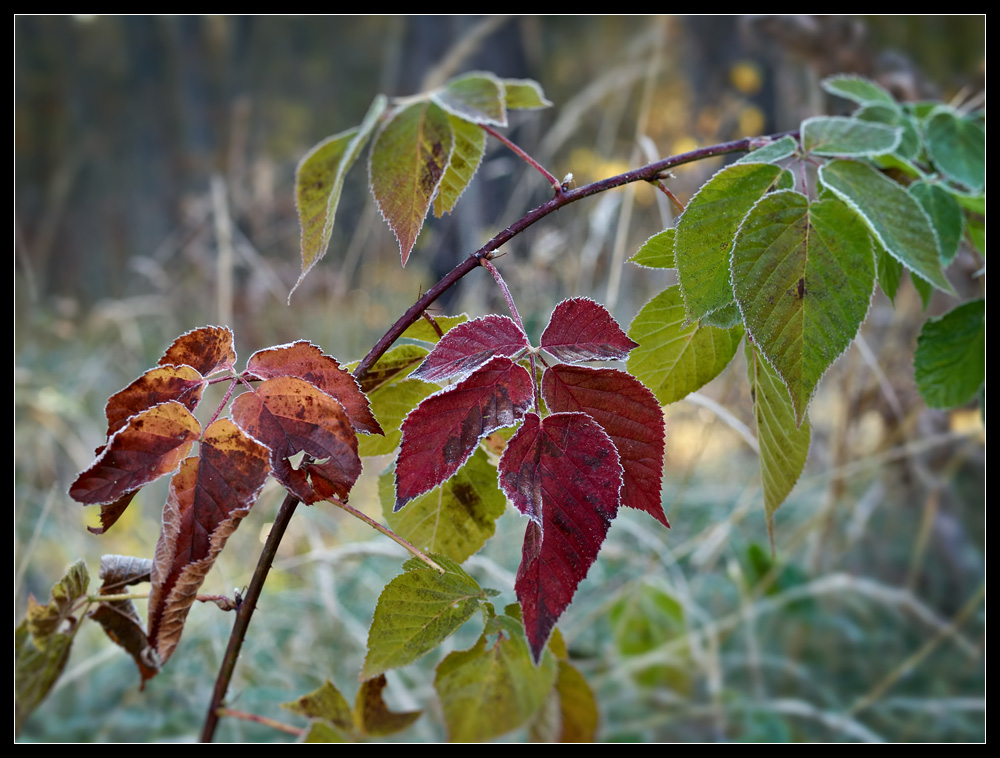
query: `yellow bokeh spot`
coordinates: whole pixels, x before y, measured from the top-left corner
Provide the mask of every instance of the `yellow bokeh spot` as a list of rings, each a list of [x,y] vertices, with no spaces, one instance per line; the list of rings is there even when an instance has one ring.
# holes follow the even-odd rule
[[[765,118],[763,113],[755,106],[747,106],[741,110],[738,116],[739,129],[739,133],[746,136],[755,136],[763,133],[765,125]]]
[[[735,63],[730,70],[730,80],[733,86],[740,92],[746,95],[755,95],[762,89],[763,79],[760,69],[756,64],[746,61]]]

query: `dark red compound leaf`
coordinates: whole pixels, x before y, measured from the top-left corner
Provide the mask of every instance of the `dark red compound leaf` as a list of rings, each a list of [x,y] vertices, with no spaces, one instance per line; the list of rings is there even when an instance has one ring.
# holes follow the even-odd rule
[[[192,367],[185,365],[165,365],[151,369],[109,399],[106,406],[106,416],[108,420],[108,433],[109,437],[124,426],[130,417],[163,402],[174,400],[179,402],[190,411],[194,411],[200,401],[205,382],[200,373]]]
[[[232,403],[232,416],[237,425],[249,435],[270,448],[273,474],[291,494],[308,505],[335,496],[345,500],[362,470],[356,436],[346,413],[339,402],[303,379],[285,376],[266,380],[255,391],[242,394]],[[288,458],[303,451],[315,460],[293,469]]]
[[[526,336],[511,318],[498,315],[489,315],[456,326],[444,335],[419,368],[413,373],[413,377],[432,382],[439,382],[452,377],[468,373],[483,365],[496,355],[511,357],[531,346]]]
[[[533,401],[534,389],[529,372],[506,357],[498,356],[451,388],[426,398],[402,423],[401,447],[396,466],[396,512],[408,502],[450,478],[469,458],[482,437],[500,428],[512,426],[520,420]]]
[[[532,520],[527,529],[515,589],[521,607],[525,629],[534,658],[538,661],[552,630],[595,560],[618,508],[622,477],[619,456],[611,439],[592,418],[582,413],[555,413],[540,421],[537,415],[529,413],[518,431],[510,441],[499,464],[499,479],[501,488],[518,509]]]
[[[220,371],[229,371],[234,367],[237,359],[231,330],[225,327],[207,326],[191,331],[177,338],[159,361],[157,365],[187,365],[192,367],[205,377]]]
[[[624,472],[624,482],[621,495],[621,504],[649,513],[661,523],[669,527],[663,510],[660,491],[664,458],[665,429],[661,408],[652,392],[633,376],[615,369],[562,365],[550,367],[543,375],[542,390],[544,400],[551,412],[583,412],[595,420],[611,438],[619,454]]]
[[[560,360],[569,363],[594,360],[624,360],[630,351],[639,345],[627,337],[604,306],[588,298],[572,298],[561,302],[555,308],[541,338],[541,347]]]
[[[163,516],[163,529],[157,544],[151,577],[152,587],[149,603],[149,638],[164,663],[170,657],[180,638],[185,619],[208,572],[230,536],[257,499],[269,472],[269,451],[228,419],[219,419],[207,429],[201,444],[199,457],[188,458],[172,481]]]
[[[368,399],[362,391],[356,379],[332,357],[323,353],[319,347],[303,340],[291,344],[265,349],[254,354],[248,361],[247,371],[262,380],[283,376],[292,376],[304,379],[340,402],[356,430],[365,433],[383,435],[383,431],[371,410]]]
[[[69,490],[70,497],[84,504],[124,504],[115,516],[115,520],[127,504],[125,497],[152,481],[176,470],[190,450],[192,443],[201,435],[201,427],[193,415],[177,401],[168,401],[133,416],[110,439],[93,465],[79,476]]]

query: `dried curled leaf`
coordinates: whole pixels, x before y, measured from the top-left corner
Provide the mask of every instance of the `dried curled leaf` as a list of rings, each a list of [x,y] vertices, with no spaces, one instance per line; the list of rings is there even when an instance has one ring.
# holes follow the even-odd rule
[[[152,590],[149,603],[149,639],[165,664],[179,641],[186,616],[205,577],[225,543],[256,500],[269,472],[269,451],[227,419],[219,419],[206,430],[199,456],[187,459],[172,480],[163,516],[163,529],[157,544],[152,574]]]
[[[270,449],[272,473],[293,495],[308,505],[334,496],[346,499],[362,469],[358,451],[358,442],[348,417],[340,403],[305,380],[294,377],[282,376],[265,381],[255,391],[245,393],[236,398],[232,405],[233,420],[251,437],[262,442]],[[295,469],[288,459],[301,451],[312,457]]]
[[[203,377],[221,371],[231,370],[235,365],[237,358],[234,348],[232,331],[228,327],[207,326],[192,330],[177,338],[167,350],[157,365],[187,365],[197,370]]]
[[[168,401],[131,417],[126,425],[113,435],[93,465],[79,476],[70,489],[69,495],[82,504],[114,503],[152,481],[176,470],[202,431],[199,423],[186,407],[175,401]]]

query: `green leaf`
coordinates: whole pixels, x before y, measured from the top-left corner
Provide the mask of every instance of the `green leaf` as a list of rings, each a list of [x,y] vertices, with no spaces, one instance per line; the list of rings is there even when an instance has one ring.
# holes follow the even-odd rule
[[[919,130],[913,117],[896,108],[881,104],[864,106],[854,113],[854,117],[862,121],[879,123],[901,128],[900,142],[894,152],[898,156],[907,161],[915,159],[919,155],[921,147],[921,140]]]
[[[963,118],[949,108],[941,108],[926,121],[925,132],[928,151],[936,167],[948,177],[976,191],[981,190],[985,187],[985,126],[976,118]]]
[[[986,240],[985,229],[985,221],[981,219],[971,218],[966,221],[966,227],[969,233],[970,240],[980,256],[985,257],[985,244]]]
[[[69,567],[63,577],[52,586],[49,605],[40,605],[30,596],[26,617],[15,629],[15,735],[35,709],[45,698],[61,674],[68,660],[72,642],[78,627],[78,621],[72,614],[77,603],[85,597],[89,582],[89,574],[84,561],[80,560]]]
[[[936,237],[932,225],[918,202],[898,184],[867,165],[852,161],[838,160],[820,168],[820,181],[855,209],[868,225],[878,240],[892,256],[942,291],[955,295],[954,290],[942,273]]]
[[[904,269],[901,263],[886,252],[882,246],[876,243],[876,277],[879,286],[890,300],[894,302],[895,297]]]
[[[732,302],[733,295],[729,274],[729,256],[733,241],[745,215],[758,200],[773,187],[783,170],[778,167],[768,164],[749,163],[731,165],[714,175],[695,195],[678,221],[674,249],[679,281],[690,320],[696,320]]]
[[[664,230],[650,237],[629,260],[637,266],[656,269],[671,269],[675,267],[674,254],[674,245],[676,229],[672,227]]]
[[[300,739],[301,742],[313,744],[347,743],[351,742],[351,735],[336,727],[328,722],[317,719],[311,721],[307,730]]]
[[[430,94],[432,101],[450,114],[472,124],[488,124],[503,127],[507,125],[504,83],[493,74],[485,72],[471,72],[450,80],[444,87]]]
[[[747,216],[733,249],[733,286],[748,332],[789,388],[799,424],[803,421],[807,407],[821,377],[855,337],[870,305],[875,276],[872,242],[866,227],[846,205],[835,199],[813,203],[798,193],[783,191],[763,198]]]
[[[518,635],[511,637],[501,636],[496,643],[487,647],[485,635],[469,650],[452,652],[437,667],[435,685],[451,742],[475,742],[488,740],[506,733],[524,724],[536,714],[556,681],[557,663],[549,652],[545,652],[539,665],[535,666],[523,637]]]
[[[901,128],[844,117],[815,117],[804,120],[801,126],[802,142],[804,150],[815,155],[830,156],[873,156],[893,152],[899,145],[902,132]]]
[[[464,192],[477,170],[485,153],[486,133],[478,125],[449,114],[448,118],[455,138],[455,145],[437,196],[434,202],[434,211],[437,218],[452,211],[459,198]]]
[[[386,98],[380,95],[374,100],[360,126],[330,137],[316,145],[300,162],[296,172],[296,199],[301,229],[302,272],[290,293],[289,298],[315,264],[326,254],[333,232],[335,215],[343,187],[345,176],[360,154],[386,107]]]
[[[912,272],[910,272],[910,278],[921,299],[923,311],[927,309],[933,296],[933,287],[928,283],[917,276]]]
[[[824,79],[820,84],[827,92],[863,105],[874,104],[883,104],[899,108],[891,94],[875,82],[862,77],[847,75],[838,75]]]
[[[505,512],[506,498],[498,487],[497,469],[489,463],[484,451],[478,447],[466,464],[453,476],[441,485],[411,501],[405,508],[393,513],[395,498],[394,471],[390,469],[379,477],[379,497],[388,526],[397,534],[421,549],[444,555],[461,563],[477,552],[494,533],[496,520]]]
[[[687,323],[680,287],[674,286],[663,291],[643,307],[630,326],[629,337],[640,345],[629,354],[626,369],[652,391],[661,405],[672,403],[699,389],[718,375],[732,359],[743,334],[742,324],[727,330],[696,323]]]
[[[15,628],[15,736],[31,714],[45,698],[60,676],[68,660],[74,635],[66,633],[58,633],[47,636],[45,646],[41,648],[36,645],[28,629],[26,618]]]
[[[545,98],[542,88],[536,81],[528,79],[504,79],[506,107],[510,109],[537,109],[551,107],[552,103]]]
[[[464,323],[469,320],[467,314],[461,314],[457,316],[431,316],[441,331],[440,335],[426,319],[420,318],[412,324],[401,334],[400,338],[407,338],[434,344],[440,340],[442,335],[459,324]]]
[[[812,431],[807,417],[799,424],[787,389],[777,374],[755,347],[748,342],[745,348],[749,384],[758,439],[761,480],[768,531],[773,550],[773,515],[795,486],[806,463]]]
[[[939,253],[942,263],[946,266],[952,261],[957,253],[964,229],[964,215],[958,202],[952,194],[938,184],[934,184],[922,181],[911,183],[907,190],[919,203],[930,219],[936,231],[939,244]]]
[[[354,730],[354,719],[352,709],[341,693],[328,679],[321,687],[293,701],[282,703],[281,707],[292,712],[310,719],[320,719],[348,733]]]
[[[422,363],[428,352],[425,348],[414,345],[400,345],[393,348],[380,358],[361,382],[361,387],[370,400],[372,412],[385,433],[385,437],[374,435],[360,435],[358,439],[358,454],[364,457],[391,453],[398,447],[401,437],[400,426],[405,416],[425,398],[436,390],[436,386],[414,379],[405,378]],[[352,371],[356,364],[351,364],[347,368]]]
[[[407,665],[432,650],[457,630],[479,609],[485,594],[476,582],[456,563],[448,558],[434,555],[433,559],[447,571],[441,574],[422,563],[410,562],[403,568],[411,568],[393,579],[384,589],[378,601],[368,639],[368,651],[362,671],[362,679],[370,679],[390,669]]]
[[[530,725],[529,738],[532,742],[591,743],[596,741],[599,714],[595,696],[582,674],[566,660],[558,660],[556,684],[549,693],[545,702]]]
[[[78,601],[85,597],[89,583],[89,573],[84,561],[79,560],[68,568],[63,577],[52,586],[50,594],[50,601],[48,605],[39,605],[31,596],[26,616],[27,627],[36,646],[43,649],[48,645],[51,637],[60,631],[64,622],[70,621],[72,626],[76,623],[71,614],[74,606]]]
[[[795,154],[798,147],[797,141],[788,135],[754,150],[735,162],[739,164],[746,163],[776,163]]]
[[[985,379],[985,300],[981,299],[966,303],[939,317],[929,319],[921,329],[914,361],[915,379],[919,392],[929,407],[944,409],[963,405],[973,399]]]
[[[435,104],[427,101],[420,101],[399,109],[377,136],[370,156],[369,171],[371,188],[381,213],[392,229],[400,245],[401,261],[405,265],[449,163],[453,149],[454,139],[447,113]]]
[[[709,314],[701,320],[702,326],[712,326],[724,329],[730,329],[738,325],[742,327],[743,317],[737,304],[734,302],[726,306]]]

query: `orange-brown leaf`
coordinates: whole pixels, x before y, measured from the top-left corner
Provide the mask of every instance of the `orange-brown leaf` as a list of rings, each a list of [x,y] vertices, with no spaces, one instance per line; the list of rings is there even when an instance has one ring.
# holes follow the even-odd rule
[[[77,501],[86,504],[114,503],[148,483],[176,470],[201,432],[199,423],[186,407],[175,401],[168,401],[131,417],[125,426],[113,435],[93,465],[79,476],[68,492]]]
[[[163,527],[155,552],[150,600],[149,637],[163,662],[169,658],[179,641],[184,622],[200,586],[226,541],[255,502],[269,472],[269,452],[264,446],[248,436],[229,419],[219,419],[206,430],[199,456],[188,458],[171,482],[168,498],[163,514]]]
[[[198,371],[187,365],[163,365],[148,371],[109,399],[105,410],[108,421],[108,437],[112,435],[124,426],[130,417],[161,403],[171,400],[177,401],[193,412],[200,401],[205,383]]]
[[[356,430],[372,434],[385,434],[371,411],[368,399],[362,392],[357,380],[331,356],[323,354],[320,348],[307,341],[299,341],[292,344],[275,347],[257,352],[248,360],[248,371],[263,380],[283,376],[294,376],[306,380],[341,403]]]
[[[233,335],[230,329],[225,327],[205,326],[188,332],[175,340],[158,363],[158,365],[185,365],[193,367],[204,377],[219,371],[231,370],[235,365],[237,357],[233,345]]]
[[[347,415],[339,402],[303,379],[285,376],[266,380],[255,391],[242,394],[232,403],[233,420],[248,434],[270,448],[273,474],[292,494],[303,502],[309,504],[335,496],[345,499],[361,471],[357,439]],[[298,470],[291,465],[289,457],[303,451],[314,460],[307,459]]]

